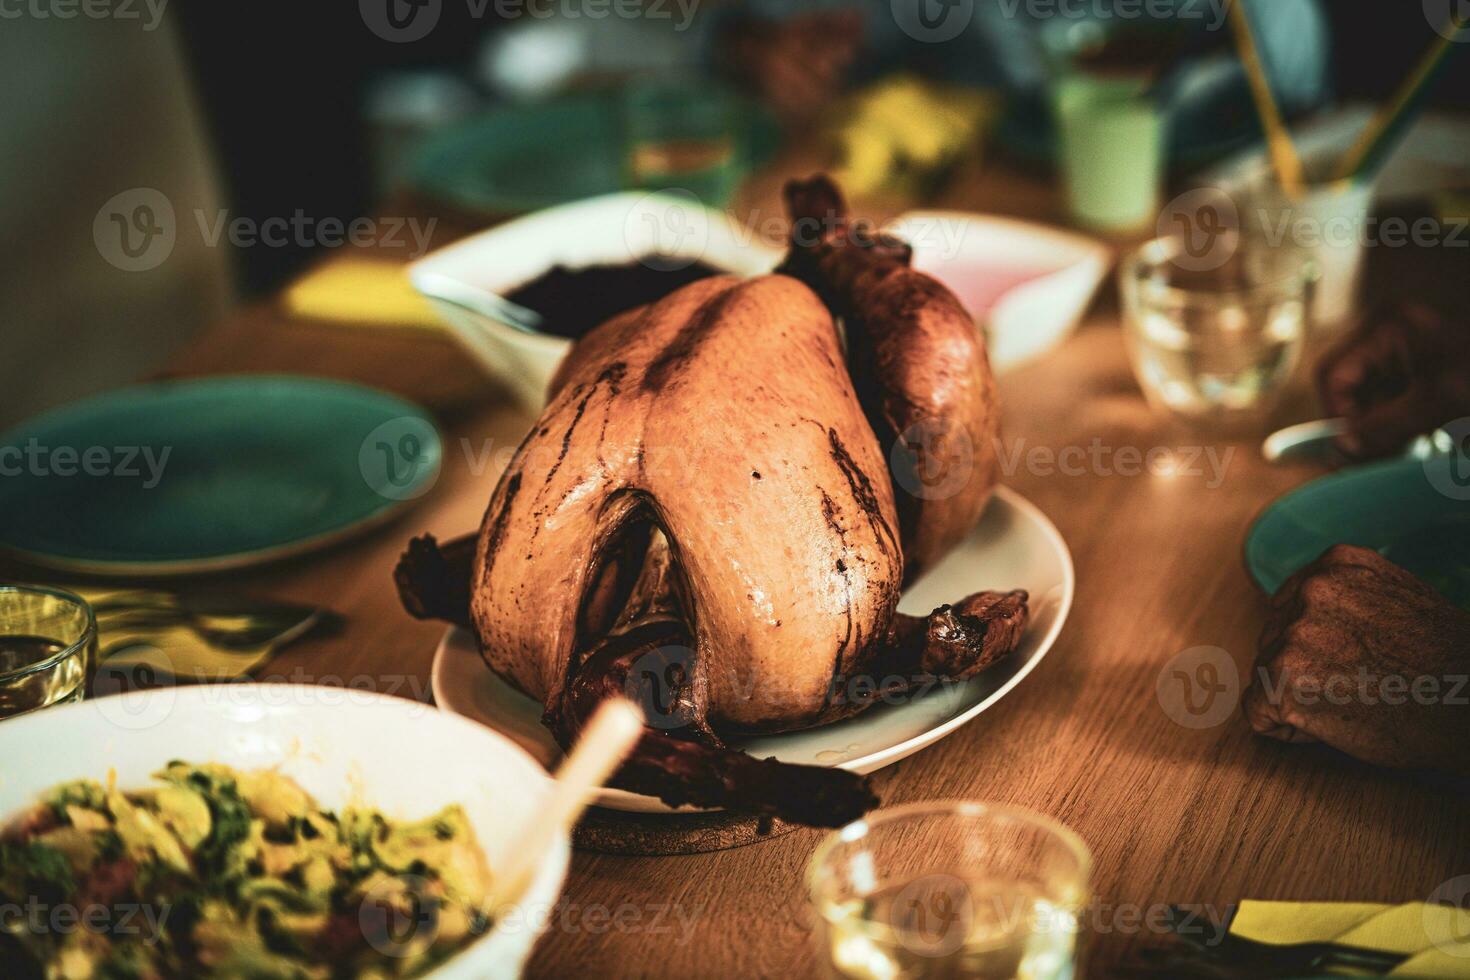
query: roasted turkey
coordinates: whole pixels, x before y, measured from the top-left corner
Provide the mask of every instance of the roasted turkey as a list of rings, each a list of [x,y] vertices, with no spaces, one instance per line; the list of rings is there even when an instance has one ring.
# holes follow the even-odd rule
[[[550,387],[548,405],[498,482],[477,537],[439,547],[430,537],[413,540],[396,573],[404,603],[414,615],[446,619],[474,630],[489,667],[546,706],[545,722],[565,746],[601,699],[619,692],[643,702],[650,730],[615,781],[675,805],[724,806],[816,825],[844,824],[877,803],[864,778],[841,771],[758,760],[723,745],[721,735],[803,729],[843,719],[916,684],[971,677],[1016,648],[1029,614],[1025,592],[976,594],[917,619],[896,612],[901,587],[944,555],[973,528],[996,484],[997,397],[982,338],[958,300],[938,282],[910,268],[908,246],[847,220],[841,198],[829,180],[817,178],[787,186],[793,247],[778,273],[751,279],[710,277],[600,325],[575,345]]]

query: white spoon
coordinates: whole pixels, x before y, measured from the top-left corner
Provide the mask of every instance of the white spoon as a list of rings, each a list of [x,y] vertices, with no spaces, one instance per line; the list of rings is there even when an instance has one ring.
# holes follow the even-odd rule
[[[413,276],[413,284],[422,293],[435,299],[461,307],[471,312],[528,333],[541,333],[543,318],[535,311],[483,289],[439,273],[421,272]]]
[[[552,793],[542,809],[510,838],[519,842],[506,865],[496,873],[487,905],[493,911],[512,905],[524,893],[554,839],[570,830],[606,779],[622,761],[643,733],[645,717],[634,703],[622,698],[613,698],[603,703],[583,729],[573,750],[554,774]]]
[[[1269,463],[1276,463],[1291,458],[1313,455],[1326,455],[1334,440],[1348,431],[1347,420],[1340,418],[1332,418],[1301,423],[1280,430],[1267,437],[1262,446],[1262,457]]]
[[[1325,457],[1332,451],[1334,441],[1348,431],[1348,422],[1340,417],[1302,423],[1279,430],[1266,438],[1262,446],[1262,456],[1269,464],[1307,456]],[[1456,450],[1453,437],[1441,429],[1412,441],[1403,453],[1409,458],[1424,460],[1437,456],[1454,454]]]

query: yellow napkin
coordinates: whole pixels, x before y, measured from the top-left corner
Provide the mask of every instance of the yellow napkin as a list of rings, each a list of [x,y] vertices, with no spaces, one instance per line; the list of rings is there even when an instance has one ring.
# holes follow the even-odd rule
[[[839,114],[840,122],[834,135],[839,157],[834,176],[848,195],[860,196],[886,189],[917,190],[910,186],[927,178],[979,144],[980,135],[997,114],[1001,102],[992,94],[984,91],[934,83],[909,75],[895,75],[880,81],[857,93]]]
[[[1256,941],[1281,944],[1322,941],[1408,955],[1408,959],[1390,974],[1403,977],[1470,978],[1470,911],[1447,905],[1408,903],[1400,905],[1340,903],[1311,903],[1242,901],[1231,925],[1231,933]]]
[[[428,301],[414,290],[401,262],[356,258],[339,258],[318,267],[298,280],[285,291],[284,303],[293,315],[357,326],[408,327],[439,330],[440,323]]]

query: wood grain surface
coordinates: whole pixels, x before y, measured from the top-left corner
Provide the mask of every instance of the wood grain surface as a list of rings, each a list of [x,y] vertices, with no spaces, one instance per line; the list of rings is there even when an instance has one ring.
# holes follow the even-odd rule
[[[1023,805],[1063,820],[1087,841],[1095,854],[1088,975],[1109,976],[1149,934],[1132,911],[1167,902],[1229,904],[1244,899],[1395,901],[1423,898],[1448,878],[1470,871],[1467,799],[1461,787],[1370,769],[1327,751],[1261,740],[1234,711],[1217,726],[1196,730],[1176,723],[1156,692],[1161,670],[1179,652],[1198,646],[1222,647],[1245,669],[1253,655],[1265,603],[1242,566],[1242,539],[1252,518],[1276,496],[1320,473],[1313,466],[1268,467],[1258,456],[1259,435],[1228,439],[1179,428],[1147,410],[1126,362],[1112,300],[1105,295],[1083,329],[1059,351],[1004,378],[1006,456],[1020,459],[1004,479],[1049,514],[1071,547],[1079,581],[1075,607],[1055,649],[1013,693],[950,738],[874,776],[884,803],[967,797]],[[217,580],[221,586],[325,604],[347,617],[343,631],[292,646],[264,671],[268,679],[353,684],[427,700],[429,662],[442,628],[408,618],[396,602],[389,572],[405,540],[425,530],[449,537],[475,529],[497,476],[497,450],[513,448],[531,420],[493,397],[469,363],[446,340],[287,321],[268,303],[224,323],[174,365],[179,373],[282,369],[347,377],[390,388],[440,409],[449,449],[439,485],[409,516],[369,537],[315,557]],[[576,854],[563,899],[529,965],[529,976],[806,977],[821,972],[803,885],[804,866],[821,834],[805,829],[731,851],[658,858]],[[979,172],[961,175],[940,204],[1053,219],[1055,200],[1042,182]],[[1119,472],[1118,452],[1146,454],[1157,447],[1200,470],[1173,474]],[[1045,466],[1046,451],[1108,449],[1112,464],[1069,474]],[[752,193],[768,202],[779,181],[770,177]],[[1422,275],[1426,258],[1397,256]],[[1305,399],[1294,415],[1309,418]],[[1212,472],[1207,452],[1224,466]]]

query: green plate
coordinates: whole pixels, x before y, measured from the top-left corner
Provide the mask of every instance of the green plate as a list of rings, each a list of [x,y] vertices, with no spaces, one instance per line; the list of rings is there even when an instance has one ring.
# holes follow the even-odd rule
[[[463,209],[493,214],[519,214],[625,189],[622,137],[619,130],[616,98],[611,95],[583,94],[532,104],[503,107],[447,129],[429,139],[416,153],[409,169],[409,182],[416,190]],[[743,167],[755,166],[772,157],[779,141],[779,129],[767,113],[752,107],[745,112],[746,122],[741,157]],[[725,201],[706,201],[710,206],[721,207]]]
[[[1337,542],[1372,548],[1424,579],[1457,605],[1470,608],[1470,461],[1462,456],[1438,456],[1425,461],[1404,459],[1347,470],[1309,483],[1274,502],[1254,523],[1246,539],[1245,556],[1251,576],[1268,593],[1274,593],[1287,578]]]
[[[150,384],[113,391],[39,416],[0,437],[0,545],[35,563],[95,575],[170,575],[236,568],[299,554],[340,540],[383,521],[434,486],[442,458],[442,442],[427,413],[413,404],[367,388],[329,381],[275,376],[242,376]]]

